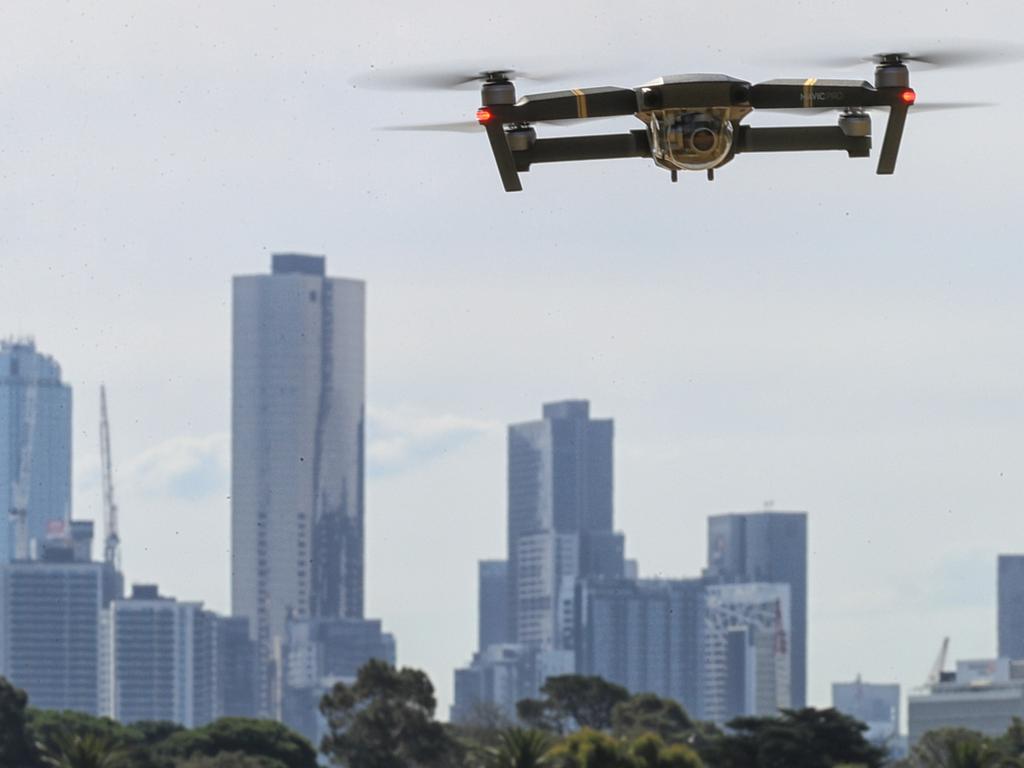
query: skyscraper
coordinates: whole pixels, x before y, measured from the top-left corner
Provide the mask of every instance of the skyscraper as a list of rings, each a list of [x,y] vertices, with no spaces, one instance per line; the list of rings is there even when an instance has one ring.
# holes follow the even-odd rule
[[[767,512],[735,513],[710,517],[708,531],[708,559],[707,578],[721,583],[740,582],[782,583],[789,586],[791,657],[791,689],[789,698],[793,707],[800,708],[806,705],[807,591],[807,514],[803,512]]]
[[[517,642],[557,649],[574,649],[573,606],[576,578],[597,575],[620,578],[624,570],[622,536],[613,532],[613,422],[609,419],[591,420],[587,400],[572,400],[543,405],[543,420],[512,425],[508,432],[508,576],[510,633]]]
[[[49,523],[67,526],[71,513],[71,390],[61,379],[60,367],[53,358],[37,353],[33,341],[0,341],[0,563],[9,561],[16,556],[18,526],[9,520],[9,513],[16,507],[24,507],[24,557],[32,542],[41,543],[45,538]]]
[[[998,561],[998,656],[1019,660],[1024,659],[1024,555],[999,555]]]
[[[482,651],[490,645],[509,642],[511,639],[509,634],[507,597],[508,591],[508,575],[507,560],[484,560],[479,562],[478,593],[478,651]]]
[[[293,254],[274,254],[271,275],[238,276],[234,279],[233,312],[232,486],[232,597],[234,614],[250,618],[264,672],[259,682],[261,711],[280,705],[274,683],[280,672],[270,663],[284,635],[287,617],[363,617],[363,519],[365,357],[365,285],[360,281],[326,277],[324,257]]]
[[[701,663],[698,675],[699,700],[697,711],[698,717],[721,725],[738,716],[774,716],[779,709],[791,707],[790,588],[786,583],[751,583],[708,585],[704,589],[699,641]]]
[[[582,579],[577,586],[577,628],[576,669],[579,674],[598,676],[623,686],[632,693],[649,692],[677,700],[690,712],[696,713],[698,697],[699,627],[703,598],[703,582],[699,579],[659,580],[603,579]]]

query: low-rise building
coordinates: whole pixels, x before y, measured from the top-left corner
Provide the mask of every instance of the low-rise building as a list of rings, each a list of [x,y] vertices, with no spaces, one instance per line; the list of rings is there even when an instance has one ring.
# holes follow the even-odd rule
[[[940,681],[930,685],[926,690],[910,695],[908,700],[909,746],[913,747],[925,733],[941,728],[956,727],[971,729],[990,736],[996,736],[1004,733],[1015,717],[1024,718],[1024,662],[999,658],[978,660],[958,661],[955,673],[943,673]]]

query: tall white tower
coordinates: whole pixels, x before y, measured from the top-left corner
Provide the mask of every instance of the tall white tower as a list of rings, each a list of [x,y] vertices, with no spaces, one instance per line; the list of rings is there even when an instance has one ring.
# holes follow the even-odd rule
[[[234,615],[248,617],[261,660],[260,705],[265,714],[275,714],[275,663],[288,616],[363,617],[363,515],[365,372],[365,285],[362,281],[326,277],[324,257],[293,254],[274,254],[271,275],[235,276],[233,291],[232,482],[232,598]]]

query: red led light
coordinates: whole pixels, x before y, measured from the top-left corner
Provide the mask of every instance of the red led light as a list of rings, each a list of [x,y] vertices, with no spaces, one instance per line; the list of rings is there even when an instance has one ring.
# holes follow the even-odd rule
[[[914,104],[916,100],[916,94],[914,90],[908,88],[901,93],[901,97],[902,101],[908,105]]]
[[[493,113],[488,109],[484,107],[482,107],[476,111],[476,118],[479,123],[484,124],[490,121],[493,117]]]

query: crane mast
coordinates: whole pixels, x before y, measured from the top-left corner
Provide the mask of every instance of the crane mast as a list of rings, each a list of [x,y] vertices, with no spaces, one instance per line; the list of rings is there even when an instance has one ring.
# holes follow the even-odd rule
[[[101,416],[100,431],[103,499],[104,524],[105,530],[104,561],[119,569],[119,539],[118,530],[117,507],[114,497],[110,443],[110,435],[105,386],[101,384],[100,397]]]

